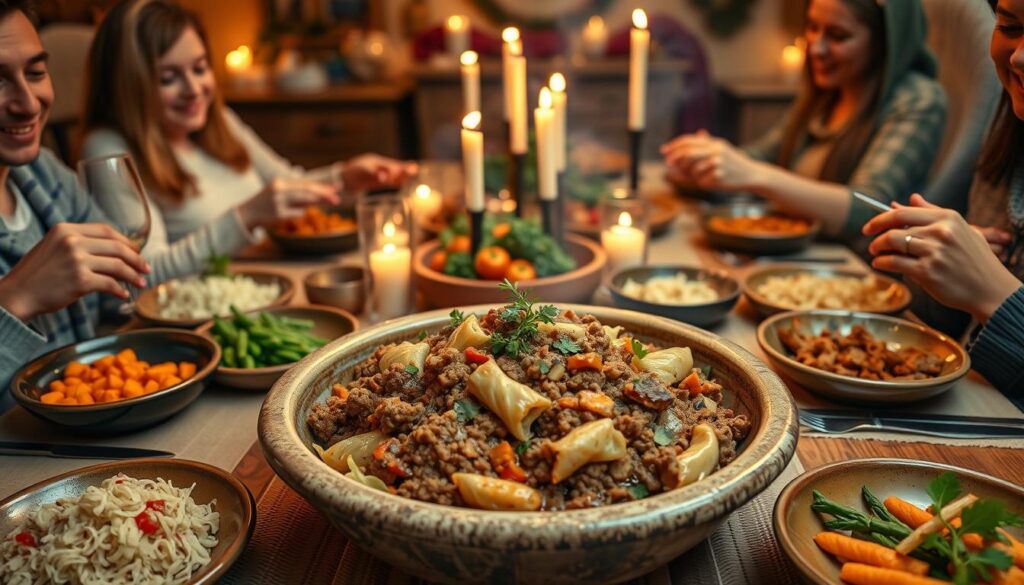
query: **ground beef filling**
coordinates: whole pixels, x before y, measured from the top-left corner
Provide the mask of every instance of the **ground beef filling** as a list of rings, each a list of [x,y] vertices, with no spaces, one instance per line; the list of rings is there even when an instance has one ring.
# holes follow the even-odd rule
[[[611,340],[596,318],[565,312],[558,320],[584,325],[586,334],[573,340],[581,352],[601,355],[601,370],[567,370],[568,356],[554,348],[562,332],[537,332],[528,350],[515,357],[501,355],[495,359],[505,374],[552,400],[552,405],[531,425],[532,438],[524,443],[516,440],[497,416],[466,393],[467,380],[478,366],[461,351],[447,346],[452,326],[424,339],[431,348],[421,370],[413,373],[396,364],[380,372],[378,359],[392,345],[384,346],[353,368],[351,381],[341,381],[348,393],[344,398],[334,396],[313,408],[307,422],[318,440],[327,447],[354,435],[376,430],[394,438],[378,450],[363,471],[383,479],[397,495],[448,505],[465,505],[450,478],[453,473],[465,472],[500,478],[490,453],[504,441],[515,449],[517,463],[527,476],[524,483],[542,492],[545,509],[585,508],[632,500],[666,490],[659,477],[689,445],[693,427],[703,422],[713,426],[720,443],[719,465],[726,465],[736,457],[737,445],[750,432],[750,419],[721,406],[723,387],[712,380],[705,381],[700,394],[692,397],[682,384],[669,388],[650,375],[637,372],[629,365],[633,355],[628,345]],[[609,416],[627,441],[627,455],[617,461],[587,464],[555,486],[551,482],[552,457],[549,446],[579,426]],[[501,319],[500,310],[491,310],[479,320],[485,332],[509,331],[511,325]],[[675,440],[666,446],[663,431],[658,441],[655,433],[668,415],[676,422]],[[585,407],[595,397],[602,398],[602,409]],[[490,347],[477,348],[478,352],[491,357]]]

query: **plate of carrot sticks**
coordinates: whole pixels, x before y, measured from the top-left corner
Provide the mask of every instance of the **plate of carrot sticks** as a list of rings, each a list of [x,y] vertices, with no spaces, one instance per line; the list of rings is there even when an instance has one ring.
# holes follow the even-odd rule
[[[807,472],[790,483],[780,495],[774,510],[774,527],[778,542],[807,582],[819,584],[884,585],[992,584],[999,585],[1024,585],[1024,487],[969,470],[934,463],[893,459],[867,459],[836,463]]]

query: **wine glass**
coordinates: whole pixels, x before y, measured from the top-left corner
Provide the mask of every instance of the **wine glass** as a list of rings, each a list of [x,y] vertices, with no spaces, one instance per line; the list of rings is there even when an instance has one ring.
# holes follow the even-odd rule
[[[125,235],[137,252],[141,252],[148,239],[151,225],[151,218],[146,194],[132,158],[124,154],[81,161],[78,166],[82,182],[96,202],[109,218],[115,228]],[[131,313],[134,309],[134,303],[141,291],[134,284],[124,284],[130,299],[118,309],[123,313]]]

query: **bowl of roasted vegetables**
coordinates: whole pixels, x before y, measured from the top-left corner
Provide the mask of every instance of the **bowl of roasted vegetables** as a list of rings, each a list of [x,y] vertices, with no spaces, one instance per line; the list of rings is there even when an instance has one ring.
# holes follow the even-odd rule
[[[865,459],[835,463],[810,471],[794,480],[781,493],[774,511],[774,527],[778,542],[808,582],[820,585],[895,583],[918,585],[949,583],[960,585],[1021,583],[1024,576],[1024,488],[974,471],[935,463],[894,459]]]
[[[358,244],[358,235],[357,224],[350,211],[336,210],[325,210],[315,206],[309,206],[300,217],[283,221],[268,232],[271,239],[286,253],[297,255],[319,255],[336,254],[356,248]]]
[[[198,328],[197,332],[213,339],[221,348],[221,360],[214,377],[219,384],[247,390],[266,391],[292,365],[330,341],[355,331],[358,327],[358,320],[346,311],[329,306],[307,305],[282,307],[261,311],[241,312],[234,308],[231,316],[210,321]]]
[[[605,307],[536,302],[519,287],[507,281],[500,286],[509,302],[422,313],[383,324],[336,341],[288,371],[269,393],[259,420],[260,441],[278,475],[344,532],[376,556],[422,578],[441,581],[618,582],[641,575],[669,561],[705,538],[727,515],[763,490],[782,470],[794,451],[797,432],[794,403],[779,377],[746,350],[701,329],[649,315]]]
[[[204,389],[220,358],[220,348],[209,339],[188,330],[159,328],[130,331],[71,344],[44,354],[25,365],[12,378],[11,386],[14,399],[33,415],[76,432],[87,434],[114,434],[150,427],[178,413],[192,403]]]
[[[970,371],[970,357],[957,341],[933,329],[897,317],[839,310],[814,310],[783,313],[768,318],[759,325],[757,332],[758,342],[770,361],[784,375],[806,388],[830,399],[863,404],[905,403],[934,397],[950,389]]]
[[[495,285],[505,279],[520,283],[539,296],[552,301],[573,302],[588,302],[600,283],[607,257],[601,247],[588,239],[570,234],[566,236],[564,249],[538,223],[509,216],[486,216],[484,223],[484,234],[480,250],[474,256],[470,250],[470,239],[463,224],[454,224],[442,232],[439,239],[424,244],[416,249],[413,265],[417,288],[428,304],[434,307],[452,307],[483,302],[501,302],[506,295]]]
[[[737,202],[728,204],[707,207],[702,211],[701,224],[711,247],[756,255],[762,255],[796,253],[808,247],[820,231],[820,222],[784,215],[765,202]]]

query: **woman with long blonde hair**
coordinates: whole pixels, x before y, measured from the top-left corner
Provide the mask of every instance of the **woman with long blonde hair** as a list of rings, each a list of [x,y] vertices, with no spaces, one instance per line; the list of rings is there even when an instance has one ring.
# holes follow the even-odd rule
[[[338,203],[337,187],[360,189],[396,185],[415,170],[415,166],[370,154],[308,173],[282,159],[222,103],[210,63],[209,46],[203,25],[195,16],[170,0],[126,0],[113,7],[100,25],[89,57],[81,158],[88,159],[127,151],[137,160],[144,181],[162,221],[155,221],[150,241],[156,244],[177,240],[212,222],[220,231],[237,233],[299,215],[307,205]],[[160,224],[166,224],[166,236],[159,235]]]

